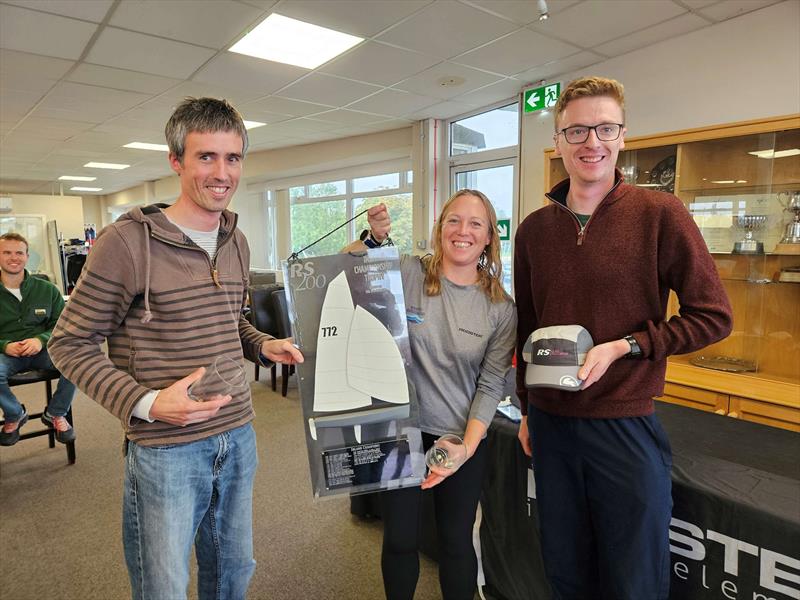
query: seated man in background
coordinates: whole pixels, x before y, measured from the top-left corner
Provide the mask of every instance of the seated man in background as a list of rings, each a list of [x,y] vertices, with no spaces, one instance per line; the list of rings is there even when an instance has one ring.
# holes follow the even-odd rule
[[[17,373],[33,369],[54,369],[45,346],[64,307],[64,300],[57,287],[45,280],[33,277],[25,270],[29,257],[28,241],[17,233],[0,234],[0,350],[0,403],[5,421],[0,434],[0,446],[12,446],[19,440],[21,427],[27,422],[28,416],[24,406],[19,403],[8,385],[8,378]],[[75,432],[65,417],[69,409],[75,393],[75,386],[62,376],[59,380],[56,391],[41,419],[45,424],[54,428],[56,439],[62,443],[75,440]]]

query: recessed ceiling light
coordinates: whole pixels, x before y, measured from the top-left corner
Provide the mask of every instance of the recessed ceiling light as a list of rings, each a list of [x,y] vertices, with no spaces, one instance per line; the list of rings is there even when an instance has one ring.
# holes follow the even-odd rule
[[[141,142],[132,142],[122,146],[125,148],[148,150],[168,152],[169,148],[167,145]]]
[[[72,191],[76,191],[95,192],[102,191],[103,188],[91,187],[86,187],[77,186],[69,188]]]
[[[244,125],[247,130],[253,129],[264,126],[267,124],[263,122],[262,122],[243,120]]]
[[[330,60],[361,42],[363,38],[354,36],[273,13],[230,48],[230,51],[276,62],[313,69]]]
[[[57,178],[62,181],[77,181],[88,182],[96,180],[96,177],[76,176],[71,176],[65,175]]]
[[[105,169],[122,170],[127,168],[131,165],[125,164],[110,163],[96,162],[89,162],[84,165],[84,167],[91,168]]]
[[[737,182],[734,180],[712,180],[711,183],[716,184],[733,184]]]
[[[791,156],[800,155],[800,149],[796,148],[791,149],[778,151],[770,150],[756,151],[748,152],[748,154],[756,156],[760,158],[768,159],[777,158],[787,157]]]

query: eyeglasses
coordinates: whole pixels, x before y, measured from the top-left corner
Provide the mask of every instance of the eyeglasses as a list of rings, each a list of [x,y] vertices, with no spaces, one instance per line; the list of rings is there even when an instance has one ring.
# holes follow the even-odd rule
[[[567,142],[571,144],[580,144],[585,142],[588,138],[591,130],[594,130],[598,140],[603,141],[613,141],[619,138],[624,124],[608,123],[604,123],[594,126],[579,125],[565,128],[557,132],[556,135],[563,134]]]

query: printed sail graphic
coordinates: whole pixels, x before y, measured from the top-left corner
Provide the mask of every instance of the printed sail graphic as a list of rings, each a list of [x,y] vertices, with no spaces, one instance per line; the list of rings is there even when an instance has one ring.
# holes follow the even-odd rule
[[[356,437],[360,438],[360,425],[404,418],[409,416],[409,398],[405,369],[399,349],[392,335],[378,319],[360,306],[354,307],[349,286],[344,272],[340,272],[329,284],[323,304],[318,335],[315,375],[314,412],[327,414],[308,419],[312,437],[316,440],[316,428],[356,426]],[[394,406],[373,406],[373,399],[396,405]]]
[[[313,408],[315,412],[325,412],[351,410],[371,405],[371,396],[351,387],[348,383],[347,367],[349,336],[354,313],[352,295],[343,271],[329,284],[323,304],[317,342],[317,356],[315,374],[315,391]]]

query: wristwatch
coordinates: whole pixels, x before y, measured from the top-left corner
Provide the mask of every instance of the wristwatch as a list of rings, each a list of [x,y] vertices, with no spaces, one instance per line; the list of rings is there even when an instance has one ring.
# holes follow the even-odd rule
[[[630,351],[624,356],[627,358],[637,358],[641,357],[643,353],[637,341],[632,335],[629,335],[624,338],[628,343],[630,347]]]
[[[390,238],[387,236],[383,241],[379,243],[372,235],[371,230],[365,228],[359,236],[361,240],[367,248],[377,248],[389,245],[393,245]]]

